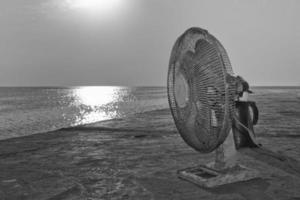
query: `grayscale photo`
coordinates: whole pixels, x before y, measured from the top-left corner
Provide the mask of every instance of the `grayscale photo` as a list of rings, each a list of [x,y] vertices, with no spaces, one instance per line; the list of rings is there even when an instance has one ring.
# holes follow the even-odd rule
[[[294,0],[94,0],[0,0],[0,200],[226,200],[300,200],[300,1]]]

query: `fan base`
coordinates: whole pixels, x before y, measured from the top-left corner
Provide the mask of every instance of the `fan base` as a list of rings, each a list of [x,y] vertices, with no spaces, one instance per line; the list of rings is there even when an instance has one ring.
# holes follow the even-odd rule
[[[259,174],[257,170],[251,169],[239,164],[236,164],[235,166],[222,169],[223,170],[216,170],[207,166],[202,165],[194,167],[187,168],[182,170],[179,170],[178,173],[179,178],[181,178],[185,180],[193,183],[202,187],[210,188],[215,187],[222,185],[227,184],[243,181],[245,181],[259,177]]]

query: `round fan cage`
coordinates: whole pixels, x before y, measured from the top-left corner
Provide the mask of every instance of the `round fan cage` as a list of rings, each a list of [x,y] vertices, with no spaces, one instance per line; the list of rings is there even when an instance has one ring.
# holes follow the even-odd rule
[[[219,41],[205,30],[198,28],[191,28],[178,38],[172,50],[169,66],[168,77],[168,99],[171,110],[177,129],[187,144],[199,151],[205,153],[211,152],[224,142],[231,128],[235,105],[235,98],[236,92],[233,71],[227,54],[224,48]]]

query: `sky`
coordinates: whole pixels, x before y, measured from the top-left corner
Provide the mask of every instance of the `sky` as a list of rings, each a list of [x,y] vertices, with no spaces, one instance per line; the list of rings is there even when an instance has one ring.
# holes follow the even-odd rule
[[[144,86],[148,85],[159,86],[166,86],[169,57],[173,45],[177,38],[187,29],[191,27],[200,27],[206,29],[212,34],[219,39],[227,51],[235,74],[241,75],[252,85],[300,85],[300,61],[299,57],[300,49],[300,1],[294,0],[150,0],[0,0],[0,86],[70,86],[93,85]]]

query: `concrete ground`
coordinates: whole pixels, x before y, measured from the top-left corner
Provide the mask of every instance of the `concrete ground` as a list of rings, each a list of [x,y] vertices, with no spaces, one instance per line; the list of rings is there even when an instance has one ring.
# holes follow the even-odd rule
[[[200,154],[186,145],[177,132],[168,109],[144,113],[125,119],[116,119],[78,127],[63,129],[56,131],[0,141],[0,199],[28,199],[32,200],[89,199],[160,199],[164,200],[171,199],[250,199],[280,199],[293,200],[300,199],[300,166],[298,162],[300,137],[259,137],[258,140],[267,148],[288,154],[290,158],[278,156],[267,151],[246,149],[239,153],[239,159],[241,163],[261,171],[260,177],[249,181],[230,184],[211,189],[202,188],[178,178],[176,172],[180,169],[210,162],[214,159],[214,154]]]

